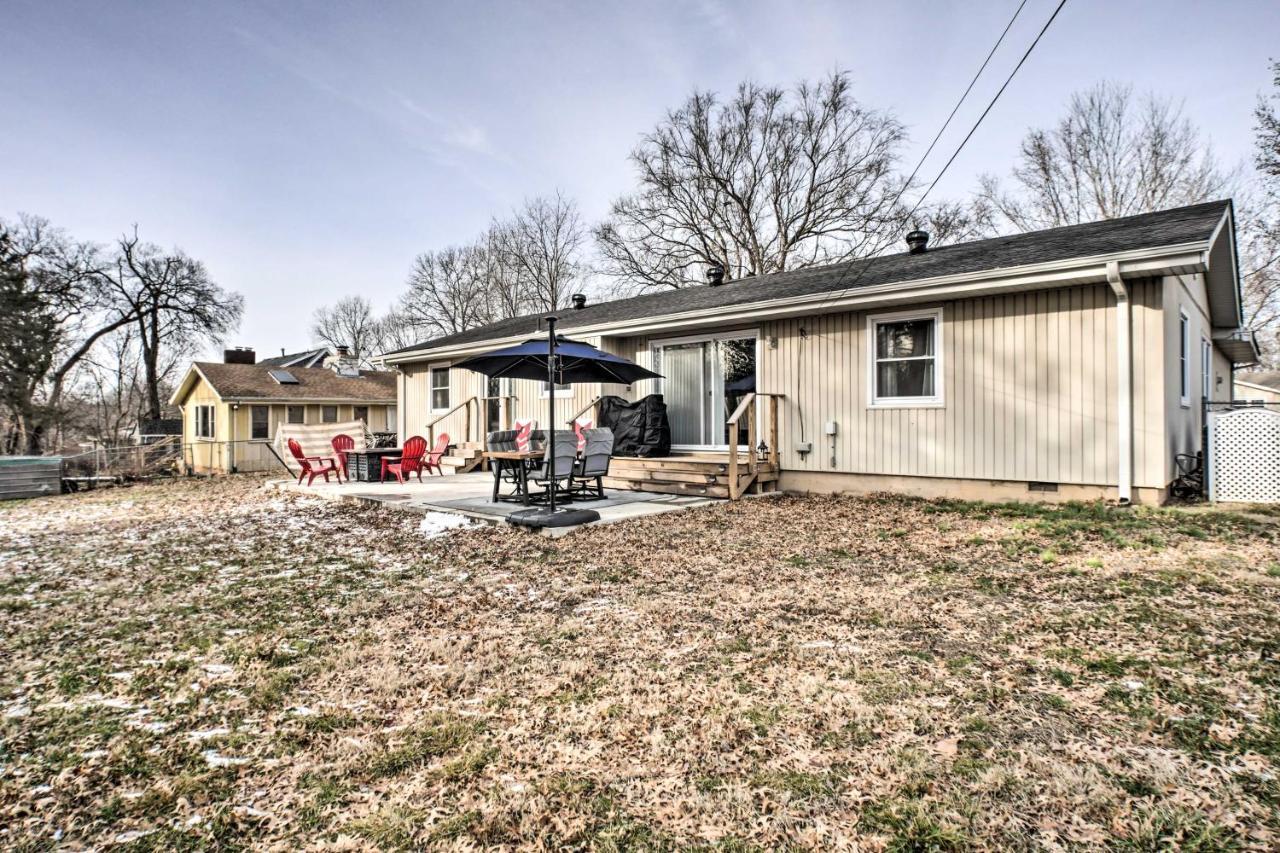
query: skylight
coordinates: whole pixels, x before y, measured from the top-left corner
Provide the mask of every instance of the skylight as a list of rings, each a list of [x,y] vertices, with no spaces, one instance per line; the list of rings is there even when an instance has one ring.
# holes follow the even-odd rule
[[[283,385],[292,384],[298,384],[298,381],[294,375],[287,370],[277,369],[271,369],[269,374],[276,382]]]

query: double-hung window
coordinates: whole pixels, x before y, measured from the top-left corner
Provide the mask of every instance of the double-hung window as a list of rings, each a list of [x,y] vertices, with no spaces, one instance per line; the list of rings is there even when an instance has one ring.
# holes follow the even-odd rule
[[[430,369],[430,384],[431,406],[434,411],[444,411],[450,409],[450,372],[448,367],[439,367]]]
[[[305,407],[301,405],[288,405],[286,408],[286,420],[288,424],[305,424]]]
[[[215,411],[213,405],[197,405],[194,413],[195,421],[195,436],[203,439],[213,439],[215,432]]]
[[[1190,383],[1191,379],[1190,368],[1190,325],[1189,316],[1184,312],[1180,312],[1179,323],[1179,366],[1180,400],[1182,406],[1190,406]]]
[[[321,423],[336,423],[338,420],[338,407],[335,405],[323,405],[321,408]]]
[[[870,373],[868,378],[871,407],[912,407],[941,405],[943,400],[941,367],[942,309],[868,316],[869,357]]]
[[[268,406],[260,405],[255,405],[250,407],[251,423],[251,440],[264,440],[269,439],[269,414],[270,410]]]

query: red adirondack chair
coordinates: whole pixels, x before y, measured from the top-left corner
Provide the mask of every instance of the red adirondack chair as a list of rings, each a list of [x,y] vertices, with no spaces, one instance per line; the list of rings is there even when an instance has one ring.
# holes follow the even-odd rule
[[[420,482],[423,459],[426,453],[426,440],[420,436],[411,436],[405,443],[400,458],[382,458],[381,480],[385,480],[388,472],[394,474],[398,482],[403,484],[407,474],[416,474]]]
[[[350,478],[347,468],[347,458],[346,451],[354,450],[355,442],[353,438],[346,434],[338,434],[331,439],[331,443],[335,452],[335,456],[340,472],[340,480],[344,478],[349,482]]]
[[[437,440],[434,447],[423,462],[423,466],[429,473],[433,470],[438,474],[442,476],[443,472],[440,461],[447,451],[449,444],[449,438],[448,434],[442,434]]]
[[[308,477],[307,486],[311,485],[316,477],[322,475],[327,483],[329,480],[329,473],[340,474],[333,459],[328,457],[313,456],[309,457],[304,455],[301,447],[296,439],[288,439],[288,448],[301,467],[301,471],[298,482],[300,486],[304,477]]]

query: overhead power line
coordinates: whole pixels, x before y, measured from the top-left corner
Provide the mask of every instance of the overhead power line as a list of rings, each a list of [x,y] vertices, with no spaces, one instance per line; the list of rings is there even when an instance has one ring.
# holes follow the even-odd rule
[[[1060,0],[1053,12],[976,121],[907,215],[907,221],[915,214],[963,150],[1037,46],[1068,0]],[[979,70],[943,126],[944,130],[984,69],[1025,4],[1025,0],[1017,10]],[[862,264],[857,276],[849,285],[831,293],[819,304],[818,309],[828,302],[845,295],[856,286],[878,258],[872,257]],[[894,205],[910,184],[910,178],[895,198]],[[926,153],[926,157],[938,140],[936,136]],[[921,167],[917,164],[916,171]]]

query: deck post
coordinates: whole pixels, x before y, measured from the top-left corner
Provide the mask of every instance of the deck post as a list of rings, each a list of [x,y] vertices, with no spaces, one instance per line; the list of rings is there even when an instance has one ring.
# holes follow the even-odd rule
[[[756,451],[757,439],[757,431],[756,406],[754,401],[747,411],[748,423],[748,436],[747,447],[748,469],[753,476],[758,470],[758,456]]]
[[[729,446],[729,499],[736,500],[738,496],[737,488],[738,478],[738,455],[739,449],[735,434]],[[736,423],[731,426],[736,434]]]
[[[769,403],[768,441],[769,445],[769,463],[776,472],[779,459],[778,438],[778,398],[775,394],[768,397]]]

